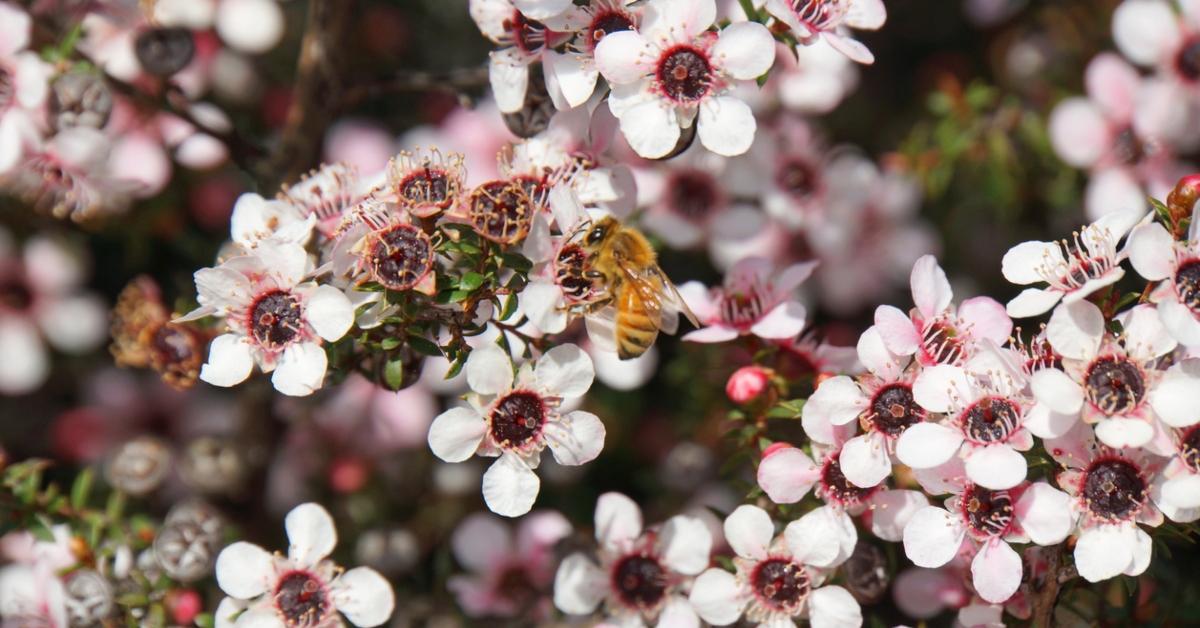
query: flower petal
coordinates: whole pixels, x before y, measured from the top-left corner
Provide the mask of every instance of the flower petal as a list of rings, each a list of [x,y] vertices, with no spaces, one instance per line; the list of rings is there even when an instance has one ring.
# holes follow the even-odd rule
[[[1084,399],[1083,391],[1077,383],[1063,371],[1056,368],[1044,368],[1033,373],[1030,379],[1031,389],[1038,401],[1046,405],[1049,409],[1061,414],[1072,414],[1080,412]]]
[[[1099,582],[1117,576],[1130,566],[1133,561],[1133,551],[1137,542],[1133,524],[1112,525],[1102,524],[1082,531],[1075,546],[1074,553],[1075,564],[1079,574],[1090,582]]]
[[[562,465],[573,466],[581,465],[595,459],[603,449],[605,438],[605,427],[596,415],[583,411],[572,411],[559,420],[546,424],[544,434],[555,460]]]
[[[747,21],[734,23],[721,30],[717,41],[710,51],[710,58],[717,68],[735,79],[752,80],[766,73],[771,67],[775,58],[775,42],[769,30],[761,24]]]
[[[1112,137],[1102,111],[1090,100],[1080,97],[1064,99],[1055,107],[1050,116],[1048,128],[1052,145],[1056,154],[1066,163],[1077,168],[1088,168],[1097,162],[1111,147]]]
[[[741,505],[730,514],[724,521],[724,530],[726,539],[732,549],[741,557],[751,559],[761,559],[767,555],[767,549],[774,535],[774,526],[768,514],[760,508],[750,505]]]
[[[942,413],[950,411],[952,406],[975,399],[972,386],[963,368],[951,365],[937,365],[922,370],[914,382],[912,389],[914,400],[929,412]]]
[[[740,592],[740,588],[734,575],[721,569],[711,568],[699,575],[693,583],[689,598],[692,607],[701,618],[708,623],[717,626],[730,625],[738,620],[746,603]]]
[[[650,159],[662,158],[674,150],[681,134],[675,112],[656,99],[637,104],[620,113],[619,117],[621,131],[626,140],[638,155]],[[604,38],[603,43],[622,33],[615,33]]]
[[[272,555],[260,547],[250,543],[239,541],[224,548],[218,556],[215,566],[215,573],[218,585],[227,594],[238,599],[249,599],[257,597],[268,590],[274,571]]]
[[[958,317],[972,338],[976,340],[987,339],[999,345],[1007,341],[1012,332],[1013,324],[1003,305],[989,297],[975,297],[964,300],[958,307]]]
[[[298,564],[305,567],[312,567],[331,553],[337,542],[337,533],[331,516],[323,507],[315,503],[306,503],[293,508],[285,518],[285,527],[289,541],[289,557]]]
[[[792,301],[786,301],[773,308],[751,327],[751,332],[759,337],[767,339],[786,339],[795,337],[803,330],[806,323],[806,308],[798,302]]]
[[[924,469],[936,467],[946,462],[957,453],[963,441],[963,436],[961,432],[937,423],[922,422],[910,427],[897,439],[896,454],[902,463],[916,469]]]
[[[1062,293],[1054,290],[1033,288],[1024,290],[1016,297],[1007,303],[1006,310],[1009,315],[1015,318],[1025,318],[1038,316],[1052,309],[1062,298]]]
[[[975,589],[984,600],[997,604],[1003,603],[1015,594],[1020,584],[1023,570],[1021,558],[1009,544],[996,537],[984,544],[973,560],[971,565],[972,579]]]
[[[800,562],[822,568],[834,568],[849,558],[858,539],[858,535],[853,522],[842,509],[824,506],[812,510],[786,526],[784,536],[793,557]]]
[[[535,376],[542,389],[549,394],[564,397],[578,397],[586,393],[593,383],[595,372],[592,360],[586,353],[574,344],[557,345],[545,353],[536,361]]]
[[[817,420],[826,421],[834,425],[844,425],[856,420],[868,404],[869,400],[865,397],[855,381],[849,377],[839,375],[823,381],[802,408],[802,415]]]
[[[572,107],[577,107],[587,102],[592,95],[598,78],[598,73],[596,68],[585,55],[577,53],[560,53],[550,50],[544,57],[549,70],[555,77],[566,101]]]
[[[852,484],[864,488],[874,487],[884,480],[891,472],[891,463],[885,447],[883,437],[876,434],[859,435],[847,441],[840,454],[839,462],[845,476]]]
[[[437,416],[431,423],[427,439],[430,449],[437,457],[447,462],[462,462],[474,455],[478,449],[488,428],[486,420],[474,409],[463,407],[454,407]]]
[[[250,344],[245,337],[230,333],[219,336],[213,340],[209,347],[208,361],[201,367],[199,379],[215,386],[230,387],[240,383],[250,376],[254,362]]]
[[[1143,0],[1135,2],[1124,2],[1117,6],[1112,19],[1112,36],[1119,50],[1134,63],[1145,66],[1149,66],[1159,62],[1168,52],[1176,47],[1181,36],[1178,20],[1169,4],[1158,0]]]
[[[1142,277],[1151,281],[1159,281],[1168,277],[1173,273],[1175,265],[1174,240],[1161,224],[1154,222],[1135,228],[1129,236],[1126,249],[1129,253],[1129,259],[1133,267]]]
[[[959,518],[940,507],[929,506],[918,511],[912,516],[904,530],[903,541],[906,556],[915,564],[922,567],[935,568],[946,564],[956,555],[965,537],[966,530]]]
[[[898,355],[912,355],[919,349],[921,341],[920,335],[909,316],[896,307],[889,305],[881,305],[876,308],[874,316],[874,325],[887,348],[891,352]]]
[[[603,548],[613,549],[637,538],[642,533],[643,523],[641,510],[635,502],[621,493],[611,492],[600,495],[598,499],[594,516],[595,537]]]
[[[917,308],[926,319],[933,319],[948,308],[953,298],[953,294],[945,273],[934,256],[926,255],[918,259],[913,267],[910,278],[910,284],[913,300]]]
[[[276,390],[288,396],[306,396],[311,394],[322,386],[327,369],[327,356],[323,348],[314,342],[301,342],[288,347],[282,352],[272,376],[272,383]]]
[[[886,490],[875,494],[870,499],[869,526],[872,534],[886,541],[897,542],[902,540],[904,530],[914,514],[930,504],[922,492],[911,490]]]
[[[851,593],[841,586],[831,585],[818,588],[811,593],[809,599],[809,621],[811,628],[857,628],[863,624],[861,608]]]
[[[333,342],[342,338],[350,328],[354,320],[354,310],[349,300],[342,291],[330,285],[320,285],[307,299],[305,305],[305,318],[320,337],[329,342]]]
[[[513,383],[513,373],[511,359],[506,351],[493,344],[487,344],[473,350],[467,359],[465,368],[468,384],[473,391],[485,395],[498,395],[508,391]]]
[[[333,584],[331,593],[336,607],[354,625],[366,628],[382,625],[391,617],[395,606],[395,595],[387,580],[375,570],[368,567],[356,567],[345,572]]]
[[[513,113],[521,110],[524,104],[529,78],[529,71],[527,65],[521,57],[521,53],[514,48],[510,48],[491,52],[489,59],[489,80],[496,103],[502,113]]]
[[[659,540],[659,555],[664,565],[676,572],[686,575],[697,575],[709,565],[712,542],[711,532],[703,521],[695,517],[684,515],[677,515],[668,520],[661,529]]]
[[[714,153],[725,156],[737,156],[747,152],[753,142],[757,125],[752,111],[746,103],[732,96],[716,96],[704,100],[700,106],[697,132],[702,145]]]
[[[1029,486],[1021,495],[1015,507],[1015,514],[1022,529],[1035,544],[1048,546],[1061,543],[1071,531],[1075,521],[1070,496],[1044,482],[1036,482]]]
[[[1027,241],[1012,247],[1004,256],[1002,260],[1002,273],[1009,282],[1019,285],[1025,285],[1045,281],[1038,270],[1042,265],[1056,266],[1065,263],[1061,249],[1057,243],[1036,241]]]
[[[482,489],[485,502],[491,511],[506,517],[517,517],[529,512],[540,490],[540,480],[524,461],[514,454],[506,451],[491,465],[482,478]]]
[[[1103,315],[1097,306],[1087,301],[1078,301],[1057,307],[1051,317],[1045,331],[1046,337],[1053,348],[1065,358],[1088,361],[1096,355],[1105,332],[1105,323]]]
[[[1006,444],[998,444],[977,449],[967,457],[965,466],[968,477],[977,484],[993,490],[1001,490],[1013,488],[1025,479],[1027,472],[1027,463],[1024,456]]]
[[[820,476],[820,469],[803,450],[793,447],[785,447],[772,452],[763,458],[757,470],[757,483],[773,502],[781,504],[798,502],[809,492]]]
[[[592,613],[604,598],[608,590],[607,574],[581,553],[573,553],[563,560],[556,573],[553,590],[554,604],[561,611],[568,614],[581,615]]]

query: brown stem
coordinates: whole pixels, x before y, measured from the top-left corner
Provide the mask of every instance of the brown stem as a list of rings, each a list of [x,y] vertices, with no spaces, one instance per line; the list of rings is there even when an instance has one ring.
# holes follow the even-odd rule
[[[302,38],[294,83],[293,98],[282,129],[279,143],[268,165],[267,173],[278,183],[295,180],[318,163],[323,137],[339,105],[339,95],[343,86],[341,72],[346,64],[347,37],[351,17],[357,4],[352,0],[309,0],[306,30]]]
[[[1035,579],[1034,586],[1035,594],[1033,598],[1032,610],[1033,626],[1037,628],[1049,628],[1053,625],[1053,618],[1059,592],[1062,584],[1071,579],[1074,570],[1070,567],[1063,568],[1061,563],[1067,547],[1063,545],[1056,548],[1050,548],[1047,552],[1047,564],[1045,574],[1039,583]]]

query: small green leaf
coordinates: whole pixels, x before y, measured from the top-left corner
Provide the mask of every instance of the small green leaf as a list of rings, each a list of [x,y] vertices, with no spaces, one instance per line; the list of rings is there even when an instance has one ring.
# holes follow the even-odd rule
[[[515,294],[508,295],[498,320],[503,321],[507,321],[516,311],[518,303],[518,299]]]
[[[403,359],[399,358],[395,358],[386,362],[384,369],[384,383],[388,389],[394,391],[402,389],[404,385],[404,377],[405,365]]]
[[[443,355],[443,352],[437,344],[426,338],[411,333],[408,337],[408,343],[411,348],[422,354],[435,357]]]
[[[402,343],[401,338],[393,336],[382,339],[380,343],[381,348],[386,351],[390,351],[399,347]]]
[[[200,628],[212,628],[216,625],[212,614],[206,613],[201,613],[194,618],[195,624]]]
[[[94,472],[90,467],[82,470],[77,476],[72,486],[70,501],[71,507],[75,510],[81,510],[87,503],[94,480]]]
[[[447,301],[450,303],[457,303],[466,300],[470,295],[472,291],[464,290],[455,290],[450,292]]]
[[[464,352],[459,355],[459,357],[453,361],[444,378],[447,380],[451,379],[458,375],[462,370],[465,364],[466,358],[469,353]]]
[[[503,266],[510,268],[518,272],[528,272],[532,267],[532,263],[529,259],[518,253],[508,252],[499,254]]]
[[[459,282],[459,286],[460,290],[468,291],[472,291],[476,290],[483,285],[485,278],[482,274],[475,272],[468,272],[463,276]]]

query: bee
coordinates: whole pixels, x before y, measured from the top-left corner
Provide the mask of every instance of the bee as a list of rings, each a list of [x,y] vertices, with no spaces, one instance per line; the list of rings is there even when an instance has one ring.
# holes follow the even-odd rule
[[[584,276],[593,281],[594,291],[583,307],[590,314],[599,314],[603,325],[611,325],[614,344],[620,359],[631,359],[642,355],[654,342],[660,330],[673,334],[676,324],[676,312],[684,314],[693,325],[698,327],[699,323],[673,284],[657,264],[656,252],[644,236],[635,228],[623,225],[611,217],[605,217],[596,222],[582,225],[577,234],[586,231],[579,246],[585,251]]]

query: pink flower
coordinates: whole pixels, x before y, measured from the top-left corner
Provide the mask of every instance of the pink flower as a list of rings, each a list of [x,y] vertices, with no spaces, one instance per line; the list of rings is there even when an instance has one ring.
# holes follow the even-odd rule
[[[770,385],[772,373],[768,370],[756,365],[752,365],[740,368],[732,374],[727,381],[725,389],[727,395],[733,403],[744,404],[750,402],[762,394]]]
[[[1175,4],[1164,0],[1135,0],[1122,2],[1113,14],[1112,31],[1114,41],[1121,52],[1136,64],[1157,69],[1160,74],[1170,79],[1179,87],[1196,95],[1200,79],[1200,5],[1192,0],[1183,0]]]
[[[0,2],[0,175],[16,166],[29,147],[40,140],[38,120],[48,92],[48,81],[52,71],[49,65],[43,62],[35,51],[27,50],[31,34],[32,20],[21,8],[8,2]]]
[[[777,53],[775,65],[764,89],[773,92],[772,96],[788,110],[808,114],[824,114],[833,111],[858,85],[859,73],[856,65],[826,42],[818,41],[811,44],[790,49],[782,44],[777,45]]]
[[[839,0],[831,2],[827,0],[765,0],[765,9],[789,27],[802,44],[811,44],[822,38],[831,46],[854,61],[865,64],[872,64],[875,56],[861,43],[847,35],[847,27],[864,30],[876,30],[882,27],[887,18],[886,9],[882,0]]]
[[[914,355],[921,364],[927,366],[938,364],[962,364],[975,353],[978,342],[990,341],[998,345],[1006,341],[1012,330],[1012,322],[1001,305],[990,297],[977,297],[964,301],[956,311],[952,304],[953,293],[945,274],[933,256],[925,255],[914,264],[910,281],[915,308],[907,316],[897,308],[887,305],[879,306],[875,312],[875,324],[889,351],[898,355]]]
[[[1200,519],[1200,424],[1183,430],[1173,431],[1172,436],[1175,451],[1161,474],[1156,477],[1151,489],[1151,497],[1164,515],[1176,522],[1187,523]]]
[[[706,291],[698,282],[690,282],[681,287],[681,294],[705,327],[686,334],[684,340],[707,343],[731,341],[741,335],[751,334],[768,339],[786,339],[798,335],[805,325],[806,309],[793,296],[797,287],[807,279],[816,266],[816,262],[807,262],[793,265],[776,274],[770,263],[762,258],[746,258],[736,264],[726,275],[723,286]]]
[[[1200,347],[1200,206],[1193,212],[1187,240],[1182,242],[1175,240],[1162,225],[1156,222],[1138,226],[1130,235],[1127,248],[1131,265],[1138,274],[1149,281],[1160,282],[1151,295],[1151,300],[1157,303],[1159,317],[1168,331],[1180,344],[1190,347]]]
[[[708,30],[716,18],[715,0],[650,0],[646,6],[640,31],[623,31],[606,35],[595,48],[596,66],[613,87],[607,105],[621,121],[621,130],[632,149],[645,158],[661,158],[675,150],[684,129],[695,123],[700,142],[710,151],[729,156],[746,152],[754,139],[756,121],[748,105],[729,94],[734,80],[752,80],[768,71],[774,60],[774,41],[769,31],[759,23],[739,22],[727,26],[718,34]]]
[[[39,140],[22,160],[0,180],[7,187],[31,204],[58,217],[79,220],[116,213],[128,208],[131,197],[140,187],[141,183],[117,178],[110,170],[111,139],[103,133],[90,127],[73,127],[60,132],[43,143]]]
[[[484,36],[504,47],[490,54],[489,77],[494,97],[501,112],[510,113],[521,110],[524,105],[529,78],[529,66],[545,58],[548,67],[550,52],[571,37],[569,25],[548,19],[554,15],[548,15],[544,20],[532,19],[516,7],[513,0],[471,0],[469,6],[470,15]],[[552,81],[553,73],[547,72],[547,90],[559,91],[557,101],[565,101],[560,90],[550,89],[556,86]]]
[[[549,601],[546,596],[554,577],[555,556],[554,550],[557,543],[572,533],[572,526],[560,513],[553,511],[536,511],[520,520],[514,535],[509,526],[489,515],[478,512],[466,518],[455,530],[450,542],[456,560],[469,573],[451,576],[447,582],[447,588],[454,593],[465,613],[472,617],[516,617],[526,613],[528,619],[543,618],[549,614]]]

